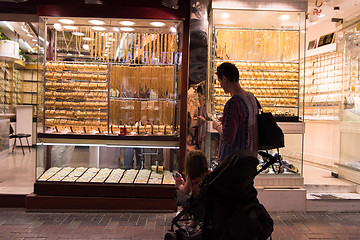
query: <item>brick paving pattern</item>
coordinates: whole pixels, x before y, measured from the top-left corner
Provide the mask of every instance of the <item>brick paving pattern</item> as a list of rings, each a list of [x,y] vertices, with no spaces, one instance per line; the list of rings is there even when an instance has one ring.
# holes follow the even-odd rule
[[[173,213],[145,213],[103,212],[53,213],[25,212],[24,209],[0,209],[0,239],[11,239],[36,240],[47,239],[51,240],[78,239],[114,239],[123,240],[127,239],[150,240],[159,240],[164,239],[165,232],[169,229],[172,218],[176,215]],[[360,239],[360,213],[317,212],[313,213],[270,213],[275,223],[275,230],[272,236],[274,240],[281,239],[285,240],[322,239]]]

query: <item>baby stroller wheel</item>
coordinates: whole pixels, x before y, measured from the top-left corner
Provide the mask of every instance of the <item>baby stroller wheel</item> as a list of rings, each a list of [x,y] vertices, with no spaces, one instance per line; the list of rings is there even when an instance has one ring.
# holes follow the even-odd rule
[[[164,240],[177,240],[176,234],[174,232],[168,231],[165,235]]]

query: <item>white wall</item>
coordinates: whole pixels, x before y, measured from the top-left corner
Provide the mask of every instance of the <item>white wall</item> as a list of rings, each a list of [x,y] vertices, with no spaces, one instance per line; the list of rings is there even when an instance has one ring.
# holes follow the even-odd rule
[[[340,135],[339,122],[329,121],[320,121],[318,122],[306,122],[305,126],[304,145],[304,161],[308,161],[327,168],[333,170],[335,166],[335,163],[339,163],[340,147]]]

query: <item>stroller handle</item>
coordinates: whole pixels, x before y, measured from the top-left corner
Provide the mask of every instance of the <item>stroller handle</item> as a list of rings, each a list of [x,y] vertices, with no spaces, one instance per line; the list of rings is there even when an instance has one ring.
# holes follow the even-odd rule
[[[261,169],[257,171],[256,175],[257,175],[264,170],[276,162],[278,159],[270,154],[266,152],[260,151],[259,150],[258,154],[264,158],[266,158],[270,160],[265,164],[263,165]]]

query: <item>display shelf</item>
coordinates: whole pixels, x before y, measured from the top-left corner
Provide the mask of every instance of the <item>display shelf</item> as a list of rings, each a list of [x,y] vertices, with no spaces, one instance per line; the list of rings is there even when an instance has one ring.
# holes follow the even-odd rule
[[[117,146],[123,146],[132,147],[136,146],[147,147],[161,147],[178,149],[179,145],[179,137],[175,135],[166,135],[164,134],[155,136],[153,135],[144,136],[140,135],[127,135],[111,134],[107,135],[101,134],[84,134],[56,133],[53,132],[49,133],[38,133],[39,145],[65,144],[75,144],[79,143],[84,144],[102,145]]]
[[[57,167],[53,167],[44,172],[37,180],[41,182],[83,182],[92,183],[117,184],[126,183],[149,184],[166,184],[175,185],[175,181],[173,177],[169,178],[173,174],[168,171],[158,173],[155,171],[145,169],[139,170],[114,169],[104,168],[89,168],[79,167],[75,168],[69,167],[61,168]]]
[[[240,59],[239,57],[247,58],[244,53],[246,48],[254,48],[251,50],[258,51],[251,44],[244,42],[239,46],[241,49],[234,54],[228,51],[226,47],[233,43],[227,43],[228,39],[224,38],[221,34],[234,34],[235,38],[245,39],[239,35],[246,34],[250,34],[248,37],[255,33],[261,35],[270,30],[256,29],[226,28],[221,28],[215,27],[216,43],[216,47],[214,59],[214,67],[213,71],[215,72],[217,66],[224,62],[221,56],[227,55],[227,62],[232,62],[239,69],[239,78],[241,86],[248,91],[254,94],[258,99],[260,103],[264,108],[264,111],[270,111],[279,119],[290,118],[285,121],[298,121],[299,97],[299,63],[292,61],[266,61],[259,59]],[[223,92],[215,75],[211,88],[214,89],[213,100],[213,113],[217,114],[221,114],[223,110],[223,106],[230,97]],[[287,38],[280,38],[286,42]],[[241,31],[234,33],[232,30]],[[267,40],[263,39],[264,45]],[[273,31],[278,31],[274,29]]]
[[[342,84],[343,64],[342,66],[343,58],[343,54],[340,52],[330,52],[319,55],[306,58],[305,65],[305,83],[303,87],[305,88],[305,96],[304,101],[305,113],[304,118],[308,120],[339,120],[343,83]]]
[[[98,130],[99,133],[108,131],[108,86],[107,81],[108,77],[107,72],[108,67],[106,64],[94,63],[82,63],[76,62],[72,63],[62,62],[47,62],[45,65],[45,70],[44,74],[45,78],[45,109],[44,113],[45,119],[45,128],[55,129],[57,131],[74,131],[77,133],[86,132],[80,130],[81,126],[89,128],[88,131]]]

